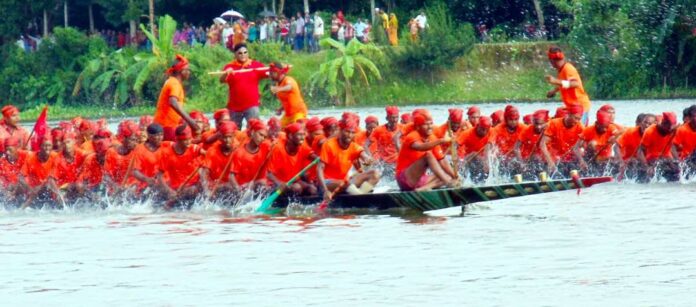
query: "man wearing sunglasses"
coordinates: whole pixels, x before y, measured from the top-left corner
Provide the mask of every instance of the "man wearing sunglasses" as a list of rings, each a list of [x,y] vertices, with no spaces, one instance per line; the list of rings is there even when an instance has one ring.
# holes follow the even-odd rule
[[[261,63],[250,59],[248,50],[246,44],[239,44],[234,47],[235,59],[226,65],[222,70],[226,72],[220,78],[220,83],[225,83],[229,86],[229,90],[227,107],[230,112],[231,118],[241,129],[243,120],[246,119],[248,124],[250,119],[259,118],[259,107],[260,103],[259,82],[263,79],[268,78],[268,68]]]

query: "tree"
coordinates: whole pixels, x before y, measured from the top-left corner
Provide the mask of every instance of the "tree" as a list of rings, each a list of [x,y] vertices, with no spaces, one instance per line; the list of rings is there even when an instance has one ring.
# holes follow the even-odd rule
[[[318,72],[312,75],[311,80],[312,87],[317,86],[321,86],[333,97],[337,97],[341,94],[345,95],[344,103],[348,106],[356,104],[353,94],[353,80],[358,76],[368,87],[370,76],[381,80],[381,74],[375,63],[367,56],[381,56],[381,50],[372,44],[364,44],[355,39],[353,39],[346,45],[330,38],[326,38],[319,43],[326,48],[334,48],[328,54],[326,62],[321,64]],[[356,75],[356,69],[359,74]]]
[[[177,23],[171,16],[167,15],[159,18],[158,31],[158,36],[146,29],[142,23],[140,28],[150,41],[152,46],[152,53],[141,53],[135,56],[139,68],[139,72],[136,79],[133,87],[137,94],[141,94],[145,83],[151,76],[152,72],[157,71],[163,71],[175,57],[175,47],[173,43],[174,35],[176,31]]]

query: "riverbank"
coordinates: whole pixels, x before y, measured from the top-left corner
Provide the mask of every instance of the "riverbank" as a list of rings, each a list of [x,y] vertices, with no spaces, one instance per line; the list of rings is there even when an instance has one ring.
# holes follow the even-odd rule
[[[430,74],[420,73],[403,74],[390,67],[382,67],[384,78],[373,83],[368,87],[358,87],[356,93],[357,107],[365,106],[450,104],[454,102],[469,104],[496,102],[522,103],[527,102],[546,101],[545,94],[551,88],[542,80],[546,74],[555,74],[546,61],[545,51],[552,42],[525,42],[498,44],[478,44],[469,55],[452,61],[452,68],[437,74],[434,80]],[[193,67],[193,73],[197,87],[188,93],[187,109],[209,112],[225,106],[228,88],[205,74],[207,70],[212,70],[218,66],[222,67],[233,56],[227,51],[216,50],[207,54],[210,63],[209,67]],[[306,101],[310,109],[333,106],[332,101],[320,91],[312,90],[310,83],[311,75],[318,70],[326,56],[325,51],[316,54],[288,53],[280,55],[282,61],[293,65],[290,75],[296,78],[300,84]],[[153,114],[155,102],[147,101],[135,107],[114,106],[108,107],[99,104],[84,105],[50,104],[48,117],[53,120],[68,119],[77,116],[93,118],[103,117],[107,118]],[[667,99],[696,97],[696,88],[678,88],[650,89],[639,92],[631,92],[613,99]],[[267,115],[278,106],[277,100],[271,96],[265,83],[262,87],[262,105]],[[22,110],[24,121],[31,121],[40,113],[42,106]],[[593,100],[603,99],[593,95],[591,82],[585,86]]]

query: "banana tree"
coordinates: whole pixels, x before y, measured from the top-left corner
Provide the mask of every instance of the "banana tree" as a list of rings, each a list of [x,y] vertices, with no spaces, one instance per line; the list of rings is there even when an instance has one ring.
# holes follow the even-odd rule
[[[314,87],[318,86],[323,88],[333,97],[337,97],[341,94],[345,95],[344,104],[348,106],[356,104],[353,94],[353,83],[355,78],[359,78],[368,87],[370,76],[381,80],[381,73],[369,56],[382,56],[381,50],[372,44],[364,44],[353,38],[347,45],[345,45],[331,38],[326,38],[319,43],[326,48],[330,47],[334,49],[329,51],[326,62],[322,63],[318,71],[311,76],[311,86]]]
[[[171,16],[167,15],[159,18],[158,26],[156,34],[150,31],[141,23],[140,28],[150,41],[152,48],[151,52],[144,52],[136,55],[135,58],[139,72],[135,80],[133,88],[138,95],[142,94],[143,87],[150,78],[153,72],[162,72],[168,66],[175,56],[175,47],[173,43],[173,39],[176,31],[177,23]]]
[[[133,56],[126,51],[118,51],[108,55],[104,54],[88,62],[85,68],[80,74],[76,83],[73,88],[72,96],[78,96],[82,89],[99,97],[111,100],[113,109],[128,102],[134,104],[135,94],[131,86],[138,72],[137,70],[138,66],[133,65]]]

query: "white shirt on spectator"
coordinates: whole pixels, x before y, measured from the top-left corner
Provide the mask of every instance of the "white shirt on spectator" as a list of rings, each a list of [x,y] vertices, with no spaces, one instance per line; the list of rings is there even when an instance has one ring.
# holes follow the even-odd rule
[[[425,28],[427,25],[427,17],[423,14],[419,14],[415,19],[420,29],[425,29]]]
[[[365,31],[367,27],[367,24],[362,21],[358,21],[354,26],[355,36],[359,38],[360,38],[364,37]]]
[[[230,35],[232,35],[234,32],[233,28],[228,26],[226,26],[223,30],[222,32],[223,46],[226,46]]]
[[[320,37],[324,35],[324,22],[322,18],[320,16],[316,15],[315,14],[314,21],[314,34],[315,36]]]
[[[263,41],[267,40],[268,36],[268,24],[264,22],[264,23],[261,24],[260,29],[259,39],[262,41]]]
[[[298,18],[295,23],[295,34],[298,35],[302,35],[304,32],[304,27],[305,23],[303,18]]]

